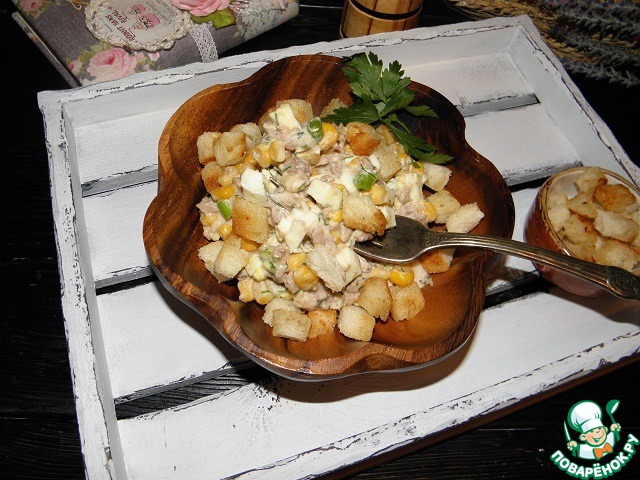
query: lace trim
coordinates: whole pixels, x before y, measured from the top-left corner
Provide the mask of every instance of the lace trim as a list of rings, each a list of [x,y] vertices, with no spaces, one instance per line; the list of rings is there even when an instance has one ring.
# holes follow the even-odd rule
[[[193,39],[198,49],[203,62],[210,62],[218,59],[218,54],[216,46],[210,31],[206,24],[195,24],[189,31],[189,33]]]

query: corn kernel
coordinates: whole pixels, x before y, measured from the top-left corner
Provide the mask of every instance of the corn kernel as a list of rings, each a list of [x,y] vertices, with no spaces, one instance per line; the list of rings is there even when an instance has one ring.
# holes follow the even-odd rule
[[[223,173],[218,176],[218,183],[222,186],[226,186],[231,185],[232,181],[238,174],[238,172],[234,166],[230,166],[225,169]]]
[[[201,213],[200,216],[200,220],[201,224],[205,227],[208,227],[215,223],[218,220],[219,216],[217,213],[213,212],[211,213],[206,213],[208,214]]]
[[[231,234],[232,230],[232,225],[229,223],[223,223],[218,229],[218,233],[223,240],[224,240]]]
[[[336,222],[337,223],[342,221],[343,219],[343,213],[342,209],[338,209],[338,210],[333,211],[329,214],[329,218],[332,222]]]
[[[277,297],[288,300],[292,300],[293,298],[293,296],[291,292],[287,290],[282,290],[277,293]]]
[[[281,163],[285,160],[286,156],[286,152],[284,142],[277,139],[272,141],[269,145],[269,152],[272,162],[277,163]]]
[[[275,294],[272,291],[268,290],[264,290],[259,292],[255,295],[255,301],[261,305],[265,305],[275,298]]]
[[[248,164],[246,165],[253,166],[258,165],[256,158],[257,152],[256,154],[257,150],[255,146],[254,148],[250,149],[246,155],[245,156],[244,160],[244,164]]]
[[[320,160],[320,153],[312,149],[296,153],[296,156],[301,159],[305,160],[312,166],[317,164]]]
[[[302,266],[306,261],[307,257],[307,253],[301,252],[303,253],[294,253],[290,255],[287,259],[287,264],[289,271],[293,271]]]
[[[334,241],[335,242],[337,243],[341,241],[341,239],[340,234],[338,230],[330,230],[330,233]]]
[[[424,214],[427,219],[428,222],[432,222],[436,220],[437,216],[437,211],[435,205],[429,201],[425,201],[420,207],[420,211]]]
[[[270,152],[269,145],[262,143],[255,147],[253,157],[262,168],[268,168],[272,163],[271,153]]]
[[[377,265],[371,270],[370,275],[370,276],[384,279],[388,279],[390,274],[389,269],[379,265]]]
[[[308,266],[304,265],[294,271],[293,276],[294,283],[302,290],[310,290],[314,288],[318,283],[318,277]]]
[[[252,278],[244,278],[238,282],[238,287],[240,295],[239,296],[239,300],[243,302],[251,302],[254,298],[252,292],[252,288],[254,281]]]
[[[242,238],[241,239],[241,245],[240,245],[242,249],[248,252],[252,252],[256,250],[259,246],[260,245],[256,242],[248,239]]]
[[[372,187],[370,191],[371,199],[375,205],[382,205],[386,203],[388,198],[388,193],[386,189],[382,186],[376,183]]]
[[[327,122],[323,122],[322,125],[323,135],[322,139],[318,142],[318,146],[319,146],[321,150],[325,150],[331,147],[335,144],[338,139],[338,132],[336,128],[333,124]]]
[[[256,281],[260,282],[266,280],[268,276],[267,271],[263,268],[257,268],[253,273],[252,278]]]
[[[389,280],[396,285],[401,286],[408,286],[412,284],[414,280],[414,273],[412,269],[404,267],[394,267],[389,274]]]
[[[234,195],[235,191],[235,187],[232,185],[228,185],[215,188],[211,191],[211,195],[212,199],[216,201],[221,200],[225,200],[230,198]]]

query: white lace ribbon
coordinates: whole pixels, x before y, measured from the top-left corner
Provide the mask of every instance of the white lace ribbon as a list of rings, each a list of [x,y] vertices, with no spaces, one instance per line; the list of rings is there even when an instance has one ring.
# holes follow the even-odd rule
[[[203,62],[210,62],[218,59],[218,54],[216,46],[212,36],[206,24],[197,24],[189,29],[189,33],[193,39],[198,49]]]

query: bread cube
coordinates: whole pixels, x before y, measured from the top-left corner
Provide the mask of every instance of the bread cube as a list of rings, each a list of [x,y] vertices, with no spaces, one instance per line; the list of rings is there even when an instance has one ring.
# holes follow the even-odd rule
[[[260,243],[266,242],[270,233],[270,226],[268,218],[268,208],[241,197],[234,197],[233,202],[233,222],[232,226],[234,234],[249,240]]]
[[[305,314],[287,309],[275,309],[273,312],[273,327],[272,334],[275,336],[304,342],[307,340],[309,331],[311,326],[311,319]]]
[[[596,247],[596,243],[587,241],[581,243],[577,243],[565,238],[562,242],[572,255],[580,259],[587,261],[594,261],[594,255]]]
[[[199,249],[198,254],[199,258],[204,262],[205,266],[213,275],[219,282],[223,282],[229,280],[231,277],[226,276],[219,274],[215,271],[215,263],[218,256],[220,252],[223,247],[224,243],[223,241],[215,241],[217,242],[212,242],[205,245]]]
[[[222,133],[218,139],[213,143],[213,152],[217,163],[222,167],[236,164],[243,161],[246,153],[246,134],[242,131],[237,130]]]
[[[387,181],[393,177],[402,167],[402,164],[399,159],[394,145],[387,145],[382,143],[376,147],[373,153],[379,161],[380,166],[377,173],[382,180]]]
[[[571,214],[570,210],[564,205],[557,205],[547,210],[547,215],[552,226],[556,232],[560,232],[563,228],[564,224],[569,218]]]
[[[369,341],[372,337],[373,332],[375,325],[375,318],[367,312],[364,308],[353,305],[346,305],[341,310],[338,319],[338,328],[342,334],[349,338],[362,341]]]
[[[603,210],[599,210],[596,218],[594,222],[595,229],[603,235],[624,242],[632,242],[638,234],[639,228],[638,224],[618,213]]]
[[[634,211],[638,209],[638,202],[635,196],[627,186],[620,184],[599,185],[594,192],[594,198],[602,205],[605,210],[621,213],[625,213]]]
[[[640,259],[638,256],[638,252],[624,243],[616,240],[609,239],[605,241],[595,249],[594,257],[597,262],[604,265],[616,266],[629,271],[633,270]]]
[[[425,306],[425,301],[422,292],[415,282],[407,286],[397,286],[393,285],[391,288],[392,303],[391,308],[391,315],[394,321],[396,322],[415,317]]]
[[[558,189],[553,190],[549,190],[546,197],[546,205],[548,210],[558,206],[562,206],[566,207],[566,205],[569,199],[567,195],[562,191]]]
[[[437,192],[443,190],[446,186],[449,180],[451,174],[451,170],[445,166],[433,164],[428,162],[423,162],[424,172],[426,175],[426,179],[424,183],[427,187]]]
[[[477,226],[485,215],[479,208],[476,202],[462,206],[449,216],[446,221],[446,227],[449,232],[467,233]]]
[[[300,312],[300,310],[295,307],[292,300],[284,299],[280,297],[276,297],[266,304],[264,311],[263,318],[263,322],[270,326],[273,326],[274,312],[277,310],[289,310],[295,312]]]
[[[208,162],[201,171],[201,176],[206,190],[209,194],[216,188],[220,186],[218,179],[222,173],[223,169],[215,162]]]
[[[423,254],[420,258],[420,262],[427,273],[431,274],[434,273],[441,273],[447,271],[450,267],[455,250],[454,248],[450,248],[444,249],[437,250]]]
[[[587,218],[593,219],[596,217],[598,210],[592,199],[592,196],[585,193],[580,193],[568,200],[567,204],[567,208],[572,212]]]
[[[370,155],[376,147],[380,144],[383,138],[371,125],[361,122],[351,122],[347,124],[346,138],[353,151],[357,155]]]
[[[388,318],[392,300],[390,291],[388,285],[387,280],[379,277],[370,277],[365,282],[360,291],[357,303],[367,311],[372,316],[385,320]]]
[[[215,156],[213,148],[214,143],[222,134],[218,132],[205,132],[198,137],[196,142],[197,146],[198,157],[201,164],[205,165],[215,160]]]
[[[344,197],[343,204],[343,221],[344,225],[350,228],[360,230],[365,232],[379,235],[383,234],[386,228],[386,219],[383,213],[374,204],[370,196],[356,193]]]
[[[338,108],[342,108],[346,107],[346,104],[341,100],[337,98],[333,98],[324,108],[321,113],[320,117],[324,117],[329,115],[335,112]]]
[[[319,336],[333,332],[337,323],[337,310],[329,309],[331,310],[313,310],[308,312],[307,314],[311,321],[311,325],[308,334],[308,338],[315,338]]]
[[[253,148],[262,141],[262,133],[259,127],[256,123],[249,122],[251,123],[239,124],[235,125],[229,130],[232,132],[241,132],[245,134],[245,148],[247,152]]]
[[[460,203],[448,190],[442,190],[432,194],[428,197],[428,201],[433,204],[436,209],[437,215],[434,223],[444,224],[452,213],[456,211],[460,208]]]
[[[569,218],[564,223],[564,228],[561,233],[571,242],[578,244],[586,243],[593,244],[596,242],[598,236],[592,222],[576,214],[571,214]]]
[[[575,182],[580,192],[584,193],[588,196],[591,197],[598,186],[603,185],[607,183],[607,179],[601,169],[596,167],[586,169],[575,181]]]
[[[329,289],[335,292],[340,292],[346,284],[346,282],[343,269],[334,257],[334,254],[328,249],[321,245],[315,245],[313,249],[308,253],[307,260],[307,265],[325,284]]]
[[[247,263],[250,255],[248,252],[233,244],[225,241],[216,258],[214,265],[214,270],[218,275],[222,275],[228,278],[234,278]]]

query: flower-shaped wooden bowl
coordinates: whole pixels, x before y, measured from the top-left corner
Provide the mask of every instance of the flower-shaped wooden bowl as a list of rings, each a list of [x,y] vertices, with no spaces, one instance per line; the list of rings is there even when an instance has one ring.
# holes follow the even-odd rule
[[[415,318],[397,323],[393,321],[377,323],[371,342],[354,341],[342,336],[338,331],[302,342],[273,337],[270,328],[262,320],[263,309],[255,303],[245,304],[237,301],[238,293],[235,284],[219,284],[206,269],[196,253],[206,243],[195,205],[206,195],[201,178],[196,146],[196,138],[205,131],[227,131],[235,124],[256,121],[279,100],[298,98],[310,102],[316,114],[334,97],[351,104],[350,88],[342,72],[343,60],[328,56],[312,55],[287,58],[269,64],[247,79],[238,83],[213,86],[195,95],[181,106],[167,123],[159,143],[159,169],[158,194],[149,207],[144,220],[144,243],[152,265],[163,283],[182,300],[202,314],[224,338],[257,363],[283,376],[304,380],[320,380],[373,371],[396,371],[428,365],[445,357],[463,345],[473,332],[484,301],[484,277],[490,255],[480,251],[458,251],[449,272],[433,275],[434,285],[423,289],[427,307]],[[404,118],[414,133],[456,158],[450,166],[453,172],[448,188],[462,204],[477,202],[485,217],[474,232],[511,238],[514,221],[514,209],[510,192],[496,168],[467,144],[464,137],[465,122],[455,107],[440,94],[423,85],[412,83],[410,87],[415,93],[415,104],[428,104],[438,113],[438,119]]]

